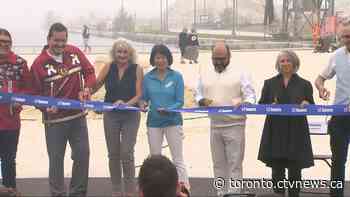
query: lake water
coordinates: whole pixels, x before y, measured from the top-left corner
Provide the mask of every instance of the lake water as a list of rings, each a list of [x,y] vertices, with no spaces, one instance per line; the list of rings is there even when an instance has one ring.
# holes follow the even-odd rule
[[[17,28],[19,29],[9,29],[10,32],[13,38],[14,51],[21,53],[24,47],[30,54],[33,51],[38,52],[42,46],[44,46],[47,42],[46,43],[47,32],[40,28],[36,29],[23,29]],[[115,39],[108,38],[104,38],[93,36],[91,36],[89,43],[92,46],[96,46],[92,48],[96,50],[103,53],[109,51]],[[150,52],[151,49],[154,44],[136,42],[129,41],[138,52]],[[73,33],[68,34],[68,43],[79,46],[83,46],[83,40],[81,34]],[[175,46],[168,46],[173,51],[177,50]],[[30,49],[35,47],[35,49],[33,50]],[[98,50],[97,48],[98,45]]]

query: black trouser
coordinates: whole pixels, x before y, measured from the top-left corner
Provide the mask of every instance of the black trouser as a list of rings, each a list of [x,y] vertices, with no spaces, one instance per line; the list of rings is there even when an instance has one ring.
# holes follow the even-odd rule
[[[19,130],[13,131],[15,130],[0,130],[0,149],[1,167],[1,171],[3,180],[2,184],[6,187],[16,188],[16,165],[15,161],[16,157],[18,141],[19,137]]]
[[[292,188],[288,188],[288,190],[289,197],[298,197],[299,195],[300,189],[298,186],[301,184],[296,184],[296,181],[301,181],[301,170],[296,164],[292,164],[295,162],[291,161],[281,160],[277,160],[272,163],[274,163],[272,169],[272,179],[274,186],[274,192],[277,193],[285,193],[285,189],[287,189],[286,187],[289,187],[293,185],[293,187]],[[285,170],[287,165],[288,167],[288,180],[290,184],[286,185],[282,181],[286,180],[285,175]]]
[[[185,57],[186,46],[180,46],[181,57],[183,57],[181,58]]]
[[[331,177],[331,181],[341,182],[343,186],[344,186],[345,182],[345,166],[347,158],[350,133],[350,117],[346,116],[337,116],[332,118],[329,125],[330,137],[330,143],[332,154],[332,162]],[[344,187],[342,187],[338,188],[331,188],[330,192],[332,196],[340,197],[344,197]]]

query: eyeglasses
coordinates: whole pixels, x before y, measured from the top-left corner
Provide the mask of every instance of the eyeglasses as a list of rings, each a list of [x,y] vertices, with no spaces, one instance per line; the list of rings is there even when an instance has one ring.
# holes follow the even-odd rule
[[[11,45],[12,41],[11,43],[11,40],[1,40],[0,38],[0,44]]]
[[[224,61],[228,58],[226,57],[213,57],[211,58],[215,61]]]

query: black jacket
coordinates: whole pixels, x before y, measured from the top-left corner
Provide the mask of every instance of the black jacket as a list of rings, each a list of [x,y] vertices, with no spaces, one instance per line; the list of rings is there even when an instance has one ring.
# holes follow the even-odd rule
[[[286,116],[268,115],[265,120],[261,141],[258,158],[268,166],[273,167],[275,159],[282,159],[296,162],[299,168],[306,168],[314,165],[313,156],[308,124],[306,116]],[[283,78],[281,74],[265,81],[261,97],[258,104],[271,104],[275,102],[279,104],[299,104],[304,100],[308,101],[310,104],[314,104],[313,91],[311,83],[295,74],[291,78],[287,87],[285,88],[283,84]]]

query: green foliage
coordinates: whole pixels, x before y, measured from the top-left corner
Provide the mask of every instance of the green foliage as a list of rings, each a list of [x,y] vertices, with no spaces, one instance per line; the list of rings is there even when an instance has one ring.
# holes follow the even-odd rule
[[[134,32],[135,30],[135,21],[134,17],[130,14],[129,14],[123,9],[121,9],[118,14],[113,20],[112,29],[113,32]]]

